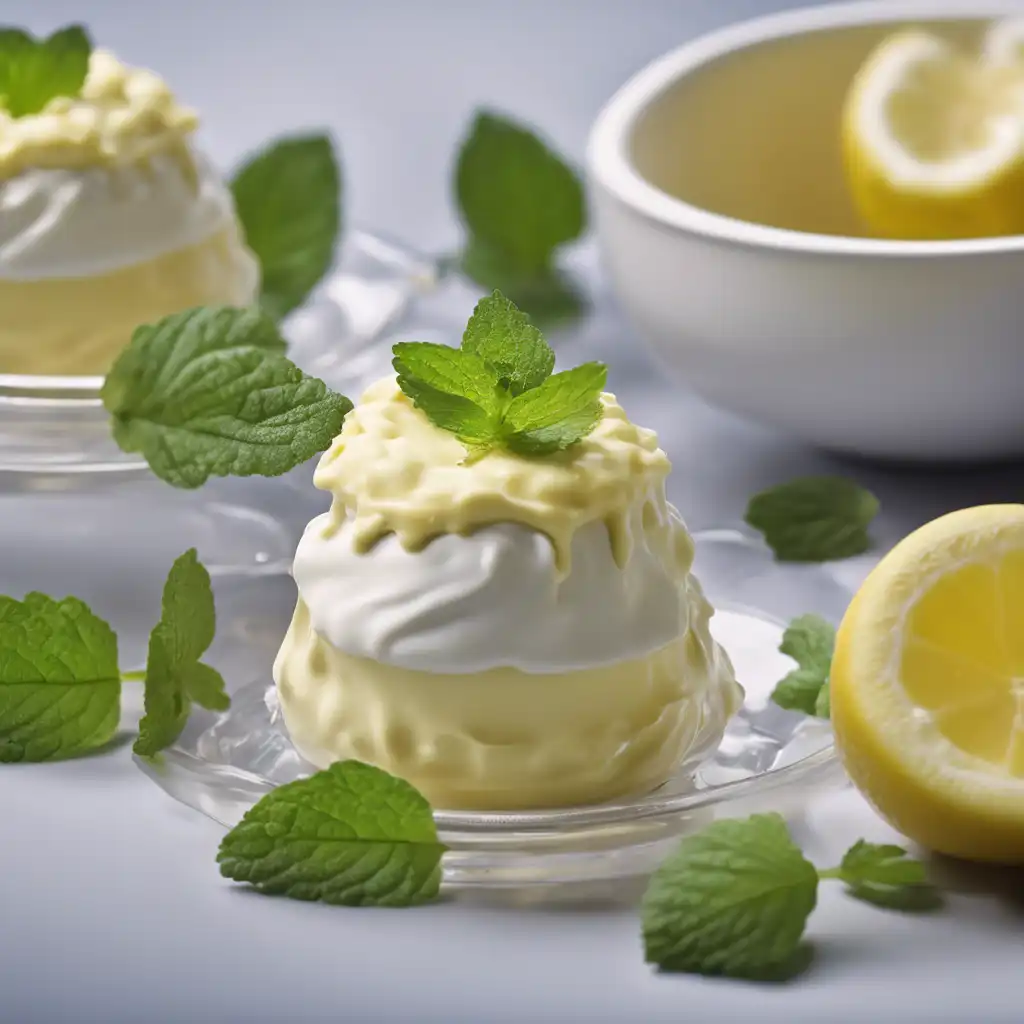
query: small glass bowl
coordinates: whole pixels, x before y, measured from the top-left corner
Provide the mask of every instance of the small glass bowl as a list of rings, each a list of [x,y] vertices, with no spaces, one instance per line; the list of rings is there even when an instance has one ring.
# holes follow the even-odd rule
[[[607,804],[521,812],[436,811],[439,836],[450,848],[444,859],[444,880],[460,887],[516,888],[571,883],[588,883],[646,874],[661,861],[678,838],[720,816],[733,816],[770,808],[796,814],[812,794],[843,784],[829,723],[784,711],[769,701],[772,688],[793,665],[778,649],[784,622],[810,611],[838,622],[851,595],[825,567],[779,565],[759,540],[739,528],[698,532],[695,570],[717,611],[711,628],[731,656],[746,693],[744,704],[729,726],[717,751],[701,765],[685,767],[657,791]],[[175,799],[230,827],[264,794],[313,770],[292,747],[277,704],[276,692],[263,677],[234,693],[231,709],[221,717],[196,712],[179,742],[157,764],[137,758],[138,766]]]

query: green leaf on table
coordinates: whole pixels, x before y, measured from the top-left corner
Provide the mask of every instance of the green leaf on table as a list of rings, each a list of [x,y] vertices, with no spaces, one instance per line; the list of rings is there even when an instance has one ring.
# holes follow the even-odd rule
[[[375,767],[355,761],[343,761],[302,780],[283,785],[264,796],[224,838],[217,856],[223,876],[249,884],[264,893],[340,905],[404,907],[425,903],[438,895],[441,878],[440,863],[445,847],[439,842],[429,803],[412,785]]]
[[[209,573],[198,559],[196,549],[191,549],[176,560],[169,573],[163,590],[161,618],[150,634],[146,669],[144,699],[145,713],[140,723],[140,732],[133,748],[137,755],[152,757],[176,741],[187,722],[193,702],[214,712],[226,710],[230,704],[221,674],[199,660],[214,640],[216,623],[215,606]]]
[[[237,172],[231,183],[237,213],[247,243],[260,262],[262,285],[260,303],[271,316],[278,320],[300,305],[332,266],[341,226],[341,172],[331,139],[323,134],[283,137],[249,159]]]
[[[492,250],[482,243],[471,239],[462,253],[459,265],[465,275],[485,288],[499,290],[521,309],[527,311],[534,323],[547,329],[555,328],[578,319],[588,308],[588,299],[573,277],[552,265],[540,271],[526,271],[510,266],[507,257]]]
[[[780,561],[819,562],[847,558],[863,553],[871,547],[868,527],[878,513],[879,503],[875,496],[854,482],[834,475],[800,478],[757,494],[750,501],[744,520],[761,533]]]
[[[113,736],[119,723],[121,684],[116,636],[108,624],[93,614],[83,602],[71,596],[58,601],[40,593],[30,593],[22,601],[0,596],[0,762],[56,760],[73,757],[107,743]]]
[[[212,476],[279,476],[329,447],[352,403],[291,363],[284,354],[285,343],[272,319],[257,308],[202,307],[170,315],[156,324],[139,327],[105,379],[100,397],[112,418],[114,439],[124,451],[141,453],[156,474],[176,487],[196,488]]]
[[[828,684],[835,641],[835,628],[829,623],[817,615],[809,614],[794,619],[786,629],[779,650],[797,661],[798,668],[791,672],[778,683],[771,696],[773,702],[786,709],[820,717],[829,717],[830,706]]]
[[[571,447],[591,431],[603,415],[600,398],[608,372],[602,363],[591,363],[551,376],[555,356],[542,336],[518,308],[499,292],[480,300],[467,327],[460,349],[423,342],[398,343],[392,348],[399,387],[435,425],[456,435],[477,457],[499,447],[527,457],[548,455]]]
[[[940,891],[930,883],[923,863],[909,857],[908,851],[900,846],[888,844],[873,844],[860,840],[846,852],[839,868],[828,873],[828,877],[835,877],[846,883],[848,895],[880,907],[906,912],[928,912],[941,908],[944,902]]]
[[[586,230],[586,207],[583,186],[578,173],[529,128],[492,111],[482,110],[477,112],[457,156],[454,180],[455,199],[469,238],[460,261],[464,273],[487,288],[499,288],[535,317],[546,322],[568,318],[583,309],[580,296],[554,266],[557,249],[579,238]]]
[[[41,112],[53,98],[78,96],[86,80],[92,47],[88,33],[83,26],[72,25],[55,32],[47,38],[36,38],[20,29],[10,27],[0,28],[0,104],[12,117],[17,118]]]
[[[717,822],[681,842],[678,848],[654,874],[642,901],[642,927],[646,960],[665,970],[749,978],[780,978],[802,965],[799,956],[807,919],[817,903],[818,872],[791,839],[783,819],[775,813]]]

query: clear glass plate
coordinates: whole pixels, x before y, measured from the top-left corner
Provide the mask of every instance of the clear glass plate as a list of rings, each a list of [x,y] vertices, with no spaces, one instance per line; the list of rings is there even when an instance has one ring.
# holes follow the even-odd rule
[[[780,710],[768,700],[774,685],[793,665],[778,649],[784,622],[810,610],[838,622],[851,595],[824,566],[787,566],[775,562],[760,541],[740,529],[697,533],[696,571],[718,612],[712,622],[713,632],[730,653],[747,696],[743,707],[730,725],[718,750],[702,765],[682,771],[655,792],[608,804],[529,812],[435,812],[440,837],[450,848],[444,859],[445,881],[458,886],[512,888],[553,884],[598,882],[648,873],[663,858],[677,838],[719,816],[744,814],[769,808],[797,814],[810,795],[843,783],[828,723]],[[273,788],[311,772],[289,742],[267,674],[236,691],[231,708],[225,715],[195,714],[180,741],[156,764],[138,759],[139,767],[173,798],[231,827],[254,803]]]

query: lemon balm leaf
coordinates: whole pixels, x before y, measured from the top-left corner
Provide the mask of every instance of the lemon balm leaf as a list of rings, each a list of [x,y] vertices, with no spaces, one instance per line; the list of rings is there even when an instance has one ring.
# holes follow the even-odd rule
[[[807,614],[793,619],[785,630],[779,650],[794,659],[801,667],[814,670],[827,677],[834,652],[836,631],[832,624],[816,614]]]
[[[84,603],[71,596],[58,601],[40,593],[30,593],[22,601],[0,596],[0,762],[55,760],[74,757],[107,743],[113,736],[119,723],[121,683],[116,635],[107,623],[92,613]]]
[[[602,363],[591,363],[551,376],[555,356],[538,330],[518,308],[499,291],[479,302],[466,329],[461,349],[421,342],[397,343],[393,350],[399,387],[434,424],[456,435],[477,459],[498,448],[524,456],[545,456],[570,447],[589,433],[601,419],[603,411],[600,398],[608,372]]]
[[[284,342],[273,320],[258,309],[203,307],[171,315],[155,324],[139,327],[107,376],[100,396],[112,418],[114,439],[124,451],[141,453],[158,476],[175,486],[195,489],[212,476],[281,475],[330,446],[352,404],[297,367],[284,356]]]
[[[496,414],[499,410],[500,398],[497,373],[479,356],[467,350],[455,349],[445,345],[421,342],[401,342],[393,346],[393,366],[400,377],[415,379],[438,391],[467,399],[485,411]]]
[[[829,720],[831,712],[830,685],[827,681],[819,690],[813,713],[817,717]]]
[[[744,521],[764,535],[765,540],[780,561],[819,562],[846,558],[863,553],[870,548],[869,526],[879,511],[879,502],[875,496],[854,482],[841,477],[819,476],[801,478],[754,495],[748,506]]]
[[[539,327],[552,328],[578,319],[587,309],[589,304],[585,293],[574,279],[554,266],[538,271],[524,271],[509,265],[507,258],[478,241],[470,239],[461,256],[461,269],[472,280],[490,289],[498,289],[521,309],[528,312],[533,323]]]
[[[249,159],[236,173],[231,183],[237,213],[248,245],[260,262],[262,286],[260,301],[264,309],[277,320],[299,307],[332,265],[342,225],[340,192],[342,185],[340,165],[331,139],[325,133],[284,137]]]
[[[845,854],[839,867],[821,873],[821,877],[838,879],[846,884],[848,895],[881,908],[913,913],[934,911],[942,907],[944,902],[941,892],[929,881],[924,863],[910,857],[906,848],[891,844],[874,844],[860,839]]]
[[[787,710],[799,712],[808,715],[816,715],[819,697],[826,679],[814,669],[798,669],[786,675],[777,685],[771,695],[771,700],[777,705]]]
[[[163,589],[161,618],[150,635],[146,668],[144,698],[145,713],[140,724],[140,733],[133,749],[140,756],[152,757],[176,741],[188,720],[193,702],[209,710],[224,711],[230,704],[221,674],[199,660],[213,641],[216,625],[215,605],[209,573],[199,560],[195,549],[190,549],[176,560],[169,573]]]
[[[828,683],[835,642],[835,628],[820,616],[809,614],[794,619],[785,630],[779,650],[797,661],[798,668],[786,676],[775,688],[771,697],[774,703],[786,709],[826,718],[831,714]]]
[[[38,39],[17,28],[0,28],[0,105],[16,118],[41,112],[53,98],[74,97],[79,94],[86,79],[92,47],[88,32],[81,25],[72,25],[55,32],[47,38]]]
[[[653,875],[642,901],[642,928],[646,960],[664,970],[749,978],[780,977],[797,968],[804,930],[817,901],[818,872],[791,839],[781,816],[767,813],[742,820],[719,821],[681,842],[677,850]]]
[[[544,455],[568,448],[586,436],[601,419],[602,411],[600,400],[607,378],[607,368],[596,361],[553,375],[536,388],[515,398],[506,411],[503,426],[505,444],[511,451],[525,455]]]
[[[457,157],[455,173],[455,198],[472,244],[487,251],[489,262],[513,272],[539,274],[550,268],[556,249],[580,236],[586,228],[586,209],[582,184],[577,173],[530,129],[492,111],[478,110]],[[470,271],[483,265],[479,259],[467,267]],[[492,286],[500,282],[489,280],[480,282]]]
[[[440,861],[445,848],[438,840],[431,809],[425,798],[410,784],[375,767],[355,761],[343,761],[302,780],[283,785],[263,797],[223,839],[217,857],[222,875],[268,894],[352,906],[409,907],[436,898],[441,882]]]
[[[530,321],[529,317],[499,291],[479,301],[463,335],[461,351],[478,357],[491,367],[499,383],[514,397],[528,390],[539,387],[552,373],[555,363],[555,355],[540,331]]]

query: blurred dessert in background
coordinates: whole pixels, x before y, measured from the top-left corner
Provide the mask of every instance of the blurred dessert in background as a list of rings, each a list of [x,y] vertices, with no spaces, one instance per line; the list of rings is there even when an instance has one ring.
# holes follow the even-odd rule
[[[259,266],[242,241],[229,189],[192,143],[197,114],[178,104],[165,82],[151,72],[127,67],[107,52],[93,50],[79,95],[52,97],[40,111],[14,116],[9,109],[0,109],[0,372],[12,374],[103,374],[139,324],[154,321],[171,312],[204,304],[247,305],[258,296]]]

